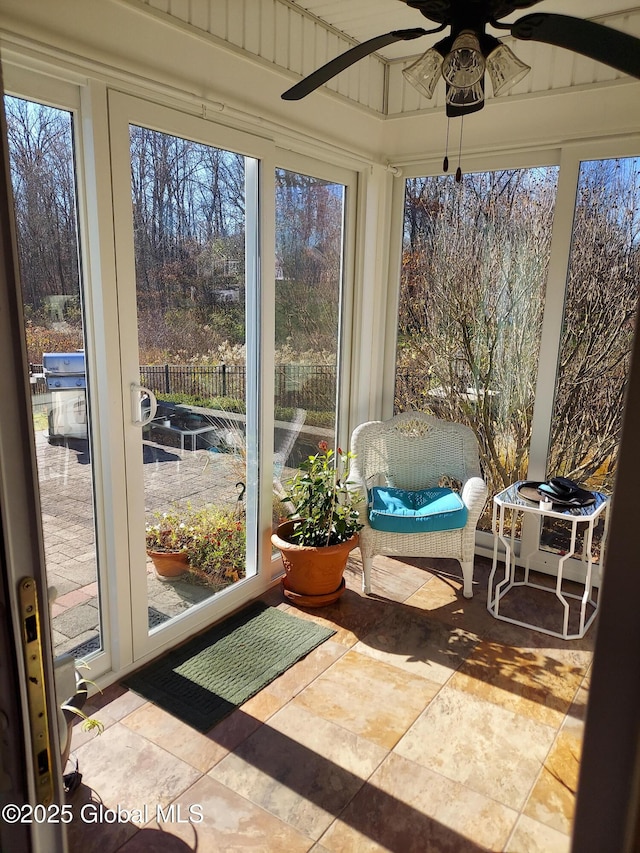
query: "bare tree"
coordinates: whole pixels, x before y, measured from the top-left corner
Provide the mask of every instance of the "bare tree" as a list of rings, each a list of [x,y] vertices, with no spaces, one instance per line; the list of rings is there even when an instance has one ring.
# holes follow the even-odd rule
[[[471,424],[478,437],[493,491],[526,475],[557,170],[509,170],[465,177],[462,187],[445,177],[408,179],[405,200],[405,229],[396,384],[396,408],[424,407],[448,418]],[[583,164],[578,191],[548,463],[548,474],[564,473],[594,487],[612,487],[640,272],[638,160],[612,160]]]
[[[534,396],[540,332],[557,170],[510,170],[466,176],[461,186],[449,178],[409,179],[405,203],[405,244],[401,286],[396,391],[396,409],[415,407],[431,410],[440,416],[470,424],[477,435],[492,489],[501,488],[526,468]]]
[[[70,113],[8,96],[5,101],[19,253],[24,300],[32,315],[43,316],[48,297],[67,295],[80,298],[72,121]]]
[[[276,344],[280,345],[289,340],[298,351],[312,350],[336,353],[341,285],[344,188],[340,185],[279,168],[276,173],[276,254],[279,271],[276,293]]]
[[[612,488],[633,333],[640,276],[640,213],[639,160],[628,159],[583,163],[579,181],[558,373],[550,452],[549,469],[608,490]]]

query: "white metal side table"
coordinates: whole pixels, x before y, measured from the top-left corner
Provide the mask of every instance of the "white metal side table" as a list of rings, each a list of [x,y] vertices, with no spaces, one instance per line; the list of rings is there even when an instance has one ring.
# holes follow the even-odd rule
[[[608,496],[594,491],[595,501],[594,505],[577,508],[554,508],[552,503],[535,503],[522,497],[518,492],[521,481],[510,486],[495,496],[493,502],[492,528],[494,536],[493,566],[489,578],[487,608],[495,618],[564,639],[577,639],[583,637],[597,614],[599,599],[593,601],[593,565],[602,567],[608,524],[610,502]],[[530,562],[534,552],[525,556],[521,561],[524,573],[523,580],[516,580],[515,536],[518,514],[532,513],[541,517],[561,519],[571,525],[570,545],[568,551],[559,557],[555,588],[538,584],[530,580]],[[510,590],[521,585],[554,593],[563,606],[563,622],[562,631],[555,631],[503,615],[500,611],[500,602]],[[584,570],[584,592],[580,595],[563,591],[564,570],[566,562],[576,554],[576,542],[579,525],[583,533],[583,545],[581,559]],[[569,634],[570,599],[577,599],[580,603],[580,619],[577,633]],[[593,537],[595,525],[602,516],[604,523],[598,562],[593,559]],[[505,549],[504,579],[495,585],[495,578],[498,561],[498,549],[501,542]],[[511,517],[510,535],[505,535],[505,518],[508,513]],[[587,619],[587,607],[592,611]]]

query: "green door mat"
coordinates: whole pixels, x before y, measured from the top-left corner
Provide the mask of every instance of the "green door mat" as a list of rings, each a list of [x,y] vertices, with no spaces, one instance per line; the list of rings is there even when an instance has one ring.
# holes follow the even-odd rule
[[[239,612],[123,680],[123,684],[201,732],[205,732],[336,632],[259,602]]]

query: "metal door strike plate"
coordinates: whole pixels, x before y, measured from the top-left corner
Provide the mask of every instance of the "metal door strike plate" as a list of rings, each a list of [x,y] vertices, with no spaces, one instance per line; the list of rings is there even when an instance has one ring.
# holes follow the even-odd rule
[[[30,720],[32,757],[35,785],[36,802],[46,805],[52,803],[54,793],[51,761],[49,731],[43,663],[40,617],[36,584],[34,578],[23,578],[19,587],[22,635],[27,684],[29,716]]]

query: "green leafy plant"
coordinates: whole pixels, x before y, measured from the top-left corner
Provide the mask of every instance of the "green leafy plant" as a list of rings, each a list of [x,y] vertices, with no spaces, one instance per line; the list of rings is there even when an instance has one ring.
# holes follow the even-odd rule
[[[93,731],[98,735],[102,734],[105,727],[103,722],[98,719],[89,716],[83,711],[82,706],[88,694],[89,685],[94,686],[99,690],[94,682],[81,676],[78,669],[90,669],[89,665],[84,661],[80,659],[76,661],[76,694],[61,704],[61,710],[77,716],[82,719],[81,729],[84,731]]]
[[[245,576],[246,566],[246,524],[244,516],[237,515],[236,511],[212,506],[195,509],[188,505],[183,509],[176,505],[170,512],[155,513],[155,522],[146,526],[146,546],[148,551],[175,552],[186,552],[192,580],[199,580],[220,588],[236,581]]]
[[[193,534],[187,549],[189,564],[198,575],[209,583],[222,587],[235,582],[245,576],[246,566],[246,525],[244,517],[239,517],[232,511],[213,508],[205,508],[196,512],[192,520]]]
[[[308,457],[297,474],[285,486],[285,498],[294,506],[294,512],[288,517],[294,521],[294,528],[290,538],[300,545],[322,547],[338,544],[347,541],[362,528],[357,507],[362,499],[361,492],[353,486],[349,479],[352,454],[339,448],[336,455],[324,440],[318,443],[319,452]]]

